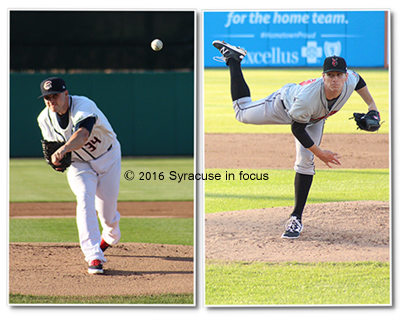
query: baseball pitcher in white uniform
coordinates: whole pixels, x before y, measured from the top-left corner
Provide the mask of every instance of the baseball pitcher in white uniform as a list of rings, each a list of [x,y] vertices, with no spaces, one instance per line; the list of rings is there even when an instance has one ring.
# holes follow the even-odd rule
[[[108,120],[93,101],[86,97],[82,96],[69,95],[66,85],[63,79],[55,77],[45,79],[40,85],[41,94],[46,106],[37,119],[44,141],[55,141],[63,143],[50,157],[48,162],[58,171],[64,156],[71,155],[71,164],[68,168],[67,175],[68,183],[77,200],[76,218],[81,249],[88,264],[88,274],[103,274],[103,265],[106,261],[104,254],[106,248],[119,242],[121,235],[119,225],[120,215],[117,210],[121,165],[121,153],[120,144]],[[98,225],[98,217],[102,227],[101,234]]]
[[[306,81],[299,84],[287,84],[267,97],[257,101],[252,101],[249,88],[243,76],[241,68],[241,62],[247,53],[244,49],[217,40],[212,43],[220,52],[230,70],[231,86],[231,93],[236,119],[242,123],[251,124],[286,124],[291,125],[291,129],[296,141],[296,158],[294,168],[296,173],[294,182],[295,194],[295,206],[285,226],[285,230],[281,237],[291,239],[298,238],[303,228],[302,216],[315,172],[314,157],[315,155],[330,168],[333,164],[340,165],[339,154],[329,150],[322,149],[320,145],[323,133],[324,124],[326,119],[340,110],[355,90],[360,95],[368,107],[368,112],[375,117],[379,127],[380,117],[375,103],[363,78],[355,72],[347,69],[346,62],[343,57],[335,56],[327,57],[324,61],[322,77]]]

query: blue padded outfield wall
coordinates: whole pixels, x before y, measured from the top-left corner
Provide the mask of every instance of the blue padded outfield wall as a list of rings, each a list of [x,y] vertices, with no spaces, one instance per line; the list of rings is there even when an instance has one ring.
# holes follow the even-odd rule
[[[224,67],[226,63],[221,63],[215,60],[214,56],[220,56],[219,51],[212,46],[213,40],[221,40],[246,49],[248,53],[243,62],[244,67],[321,67],[325,57],[333,55],[339,55],[345,58],[349,67],[387,67],[386,45],[387,11],[261,11],[222,11],[220,12],[204,12],[204,67]]]

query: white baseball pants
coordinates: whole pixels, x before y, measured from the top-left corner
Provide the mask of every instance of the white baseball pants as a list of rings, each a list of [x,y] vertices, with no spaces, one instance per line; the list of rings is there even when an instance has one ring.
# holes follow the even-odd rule
[[[119,142],[117,140],[111,149],[98,158],[88,162],[73,162],[69,169],[67,174],[69,184],[76,197],[77,202],[76,217],[80,243],[81,248],[87,262],[97,259],[106,262],[104,255],[100,248],[101,236],[110,246],[118,243],[121,235],[119,225],[120,215],[117,209],[117,202],[119,190],[121,166],[121,151]],[[98,218],[102,227],[102,233],[100,234]]]

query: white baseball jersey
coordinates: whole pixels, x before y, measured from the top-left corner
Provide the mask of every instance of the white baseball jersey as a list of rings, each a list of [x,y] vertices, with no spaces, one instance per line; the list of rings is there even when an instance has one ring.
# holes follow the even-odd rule
[[[81,149],[72,152],[72,163],[67,172],[68,182],[77,199],[76,217],[79,235],[80,245],[87,262],[97,259],[103,262],[107,261],[100,247],[101,236],[110,246],[118,243],[121,235],[119,225],[120,215],[117,209],[117,202],[119,191],[121,163],[121,152],[120,145],[112,128],[107,119],[94,102],[86,97],[78,96],[69,96],[68,124],[65,129],[61,128],[56,113],[51,111],[46,107],[40,114],[37,119],[44,139],[48,141],[67,141],[78,128],[78,124],[87,118],[94,117],[96,120],[88,140]],[[98,217],[103,230],[99,232]]]
[[[97,158],[106,152],[116,141],[116,136],[109,122],[105,116],[96,105],[93,101],[83,96],[69,96],[70,103],[69,112],[69,122],[65,130],[61,128],[57,118],[57,114],[46,108],[42,111],[38,117],[38,123],[42,132],[43,138],[48,141],[67,141],[77,129],[79,123],[85,119],[91,117],[95,117],[96,121],[86,144],[80,149],[72,152],[72,160],[77,161],[89,161]]]
[[[348,70],[348,79],[345,83],[342,92],[333,105],[331,109],[328,108],[328,103],[325,95],[324,82],[322,77],[314,80],[309,80],[299,84],[290,84],[281,97],[290,117],[296,122],[313,124],[325,119],[339,111],[344,105],[354,91],[359,80],[359,76],[355,71]]]

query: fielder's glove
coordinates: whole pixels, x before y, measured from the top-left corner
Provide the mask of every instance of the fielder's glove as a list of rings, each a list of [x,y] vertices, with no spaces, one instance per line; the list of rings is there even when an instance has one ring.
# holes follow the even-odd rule
[[[353,117],[355,120],[357,125],[357,129],[365,130],[366,131],[373,132],[377,131],[380,127],[381,126],[380,121],[380,115],[378,111],[374,110],[370,110],[367,114],[361,113],[353,113]]]
[[[57,171],[62,172],[64,172],[71,164],[71,152],[66,153],[65,155],[59,163],[61,164],[59,165],[54,165],[51,158],[53,153],[58,150],[61,146],[65,144],[65,142],[50,141],[42,140],[41,140],[44,157],[46,161],[51,167]]]

